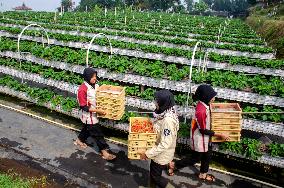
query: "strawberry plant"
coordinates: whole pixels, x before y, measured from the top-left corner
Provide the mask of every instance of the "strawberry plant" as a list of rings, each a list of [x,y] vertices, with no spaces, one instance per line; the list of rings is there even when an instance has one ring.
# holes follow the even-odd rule
[[[274,157],[284,157],[284,144],[272,143],[273,144],[269,144],[268,147],[269,148],[268,151],[269,154]]]
[[[190,135],[190,131],[189,133],[190,129],[190,128],[188,124],[180,123],[179,127],[178,136],[184,138],[188,138]]]
[[[78,107],[78,104],[76,100],[74,100],[74,98],[67,97],[62,100],[61,101],[61,105],[63,110],[67,112],[69,112],[74,108]]]
[[[240,142],[227,142],[221,143],[219,149],[225,151],[229,151],[233,153],[239,154],[251,159],[255,160],[259,158],[259,157],[263,155],[260,151],[260,148],[261,144],[258,140],[246,138],[242,138]]]
[[[140,96],[138,97],[141,97],[147,100],[154,100],[154,94],[156,91],[157,90],[150,88],[148,88],[146,89],[138,95]]]
[[[262,153],[260,151],[260,147],[261,143],[257,140],[245,138],[243,138],[241,142],[243,147],[243,152],[242,152],[245,157],[250,158],[255,160],[261,156],[262,156]]]
[[[22,61],[23,65],[20,70],[26,70],[27,72],[31,72],[45,76],[47,78],[56,79],[60,81],[63,81],[79,85],[84,81],[81,75],[71,72],[52,69],[48,67],[45,67],[41,65],[36,65],[30,62],[23,62]],[[140,87],[137,85],[125,85],[126,89],[126,94],[130,96],[138,96],[142,98],[152,100],[154,93],[157,89],[147,88],[144,92],[140,92]],[[245,114],[245,117],[260,119],[266,121],[281,122],[284,120],[284,116],[281,114]],[[269,112],[282,112],[281,109],[270,106],[265,106],[262,108],[253,107],[242,104],[243,110],[245,112],[262,112],[260,111]],[[174,92],[175,96],[175,100],[177,104],[181,105],[185,105],[187,100],[187,94],[178,92]],[[20,69],[19,63],[11,59],[0,59],[0,65],[3,65]],[[119,85],[124,85],[124,83],[113,82],[108,80],[99,80],[99,84],[114,85],[118,86]],[[194,102],[190,96],[189,103],[191,106]],[[227,101],[219,101],[222,102],[229,102]],[[50,74],[49,70],[52,70]]]

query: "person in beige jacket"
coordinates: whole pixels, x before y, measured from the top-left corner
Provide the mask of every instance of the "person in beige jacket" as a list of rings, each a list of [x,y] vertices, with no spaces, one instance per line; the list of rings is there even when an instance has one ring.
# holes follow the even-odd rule
[[[166,90],[162,90],[155,93],[155,99],[156,109],[154,115],[155,117],[154,126],[157,131],[158,138],[154,147],[148,150],[144,153],[140,153],[141,159],[147,159],[147,158],[151,159],[150,168],[150,182],[161,188],[167,188],[174,187],[168,180],[162,177],[162,171],[166,169],[168,164],[173,160],[176,146],[177,134],[179,127],[179,120],[174,108],[175,104],[173,95],[170,91]]]

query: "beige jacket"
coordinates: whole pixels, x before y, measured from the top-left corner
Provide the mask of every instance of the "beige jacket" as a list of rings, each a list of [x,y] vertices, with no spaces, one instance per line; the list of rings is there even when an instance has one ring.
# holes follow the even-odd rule
[[[153,126],[157,128],[157,139],[156,143],[154,147],[146,151],[146,156],[151,159],[155,162],[161,165],[165,165],[172,161],[174,157],[175,149],[176,147],[177,133],[179,129],[179,122],[175,114],[171,112],[167,112],[164,116],[164,118],[156,121]]]

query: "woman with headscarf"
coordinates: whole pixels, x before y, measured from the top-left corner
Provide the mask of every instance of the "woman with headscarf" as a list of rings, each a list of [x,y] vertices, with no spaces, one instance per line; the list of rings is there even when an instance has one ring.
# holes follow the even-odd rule
[[[172,161],[174,156],[176,144],[177,137],[177,133],[179,129],[179,120],[174,108],[175,104],[173,95],[170,91],[166,90],[162,90],[155,93],[155,101],[156,109],[154,115],[155,117],[154,126],[157,131],[157,141],[154,147],[148,150],[144,153],[140,153],[140,158],[144,160],[148,158],[151,159],[150,168],[150,178],[151,182],[161,188],[168,188],[173,187],[168,180],[162,177],[162,171],[167,168],[167,164]]]
[[[78,138],[73,144],[78,145],[85,149],[87,146],[85,143],[87,138],[92,135],[101,153],[102,158],[108,160],[113,160],[116,156],[109,153],[109,146],[104,139],[104,135],[100,128],[98,119],[96,114],[106,114],[103,110],[96,108],[96,91],[99,86],[97,83],[97,72],[92,68],[86,68],[83,73],[84,83],[82,83],[78,90],[77,94],[77,98],[81,111],[81,121],[83,122],[83,126]]]
[[[218,134],[211,130],[210,119],[210,109],[209,107],[210,103],[214,102],[215,98],[217,94],[211,86],[205,84],[199,86],[196,91],[194,97],[198,102],[195,111],[195,116],[192,121],[192,125],[190,135],[190,145],[193,153],[191,158],[185,158],[181,160],[173,162],[172,161],[169,165],[168,173],[170,176],[174,175],[174,170],[180,169],[188,166],[192,166],[197,162],[201,161],[200,173],[198,174],[199,179],[211,182],[216,180],[213,175],[207,173],[209,169],[209,164],[211,160],[212,150],[212,146],[210,140],[212,136],[220,137],[225,140],[227,140],[230,138],[225,134]]]

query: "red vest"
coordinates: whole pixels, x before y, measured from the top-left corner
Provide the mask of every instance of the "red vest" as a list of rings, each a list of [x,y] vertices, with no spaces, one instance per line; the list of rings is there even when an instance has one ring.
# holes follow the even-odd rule
[[[200,101],[199,101],[196,107],[195,117],[193,118],[191,127],[190,136],[190,145],[192,150],[199,152],[207,152],[208,150],[209,143],[210,137],[209,135],[205,135],[200,133],[199,129],[203,129],[203,130],[207,129],[209,130],[211,129],[210,124],[210,111],[209,106],[208,106],[204,103]]]
[[[91,108],[95,108],[96,106],[96,90],[98,89],[99,85],[96,84],[94,89],[89,83],[85,82],[79,87],[77,94],[77,99],[80,106],[88,106]],[[80,113],[81,121],[86,124],[95,124],[99,122],[97,117],[96,114],[97,113],[88,112],[81,110]]]

